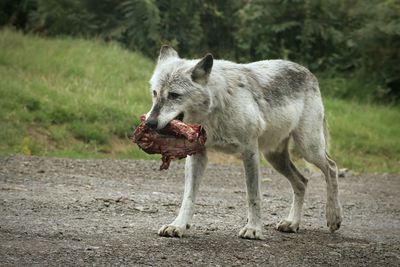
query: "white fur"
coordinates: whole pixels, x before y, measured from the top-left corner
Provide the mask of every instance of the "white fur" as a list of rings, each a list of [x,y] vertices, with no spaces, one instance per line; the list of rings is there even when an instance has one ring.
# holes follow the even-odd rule
[[[328,157],[326,139],[324,128],[324,112],[317,80],[307,69],[291,62],[279,60],[263,61],[247,64],[237,64],[229,61],[215,60],[209,55],[200,60],[182,60],[172,48],[162,47],[158,63],[150,82],[153,96],[153,105],[146,118],[158,121],[158,129],[162,128],[170,121],[183,112],[185,122],[202,124],[208,135],[206,146],[229,153],[238,153],[242,155],[246,175],[247,195],[249,212],[247,225],[238,233],[240,237],[252,239],[262,239],[262,231],[259,159],[259,150],[263,153],[272,166],[285,176],[293,187],[293,203],[288,217],[276,226],[279,231],[296,232],[299,227],[307,180],[296,168],[290,160],[288,152],[288,141],[292,136],[304,158],[321,169],[326,177],[327,187],[327,221],[331,231],[338,230],[341,222],[341,210],[338,198],[337,171],[336,164]],[[193,215],[193,207],[202,175],[207,164],[207,155],[205,153],[187,157],[185,169],[185,187],[182,205],[178,216],[171,224],[163,226],[158,233],[162,236],[170,236],[181,237],[185,234]],[[180,94],[178,99],[169,99],[170,92]]]

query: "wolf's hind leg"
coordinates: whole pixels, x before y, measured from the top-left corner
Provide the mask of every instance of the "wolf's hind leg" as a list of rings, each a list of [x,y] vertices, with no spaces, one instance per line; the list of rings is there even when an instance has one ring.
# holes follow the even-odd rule
[[[287,232],[298,232],[300,223],[305,192],[308,180],[300,173],[290,159],[288,149],[288,145],[289,139],[285,139],[280,145],[277,151],[271,152],[266,152],[265,155],[266,158],[274,168],[288,179],[292,187],[293,191],[293,200],[290,212],[287,218],[278,223],[276,227],[278,231]]]
[[[316,153],[313,157],[308,158],[307,160],[317,166],[324,174],[327,186],[326,216],[327,224],[331,232],[333,232],[339,229],[341,225],[342,219],[342,212],[341,205],[339,201],[338,192],[338,173],[336,164],[333,160],[329,158],[328,154],[324,150],[324,152],[320,151],[320,153]]]
[[[303,130],[302,134],[296,133],[294,137],[295,142],[304,158],[309,162],[318,167],[324,174],[327,186],[326,218],[328,227],[332,233],[340,228],[342,220],[342,211],[338,195],[338,173],[336,164],[329,156],[326,150],[326,146],[325,138],[327,138],[323,132],[322,127],[317,131],[310,131],[308,132]],[[313,129],[310,127],[305,127],[305,129]]]
[[[182,204],[178,215],[174,221],[171,224],[162,226],[158,233],[160,236],[171,237],[182,237],[185,233],[193,216],[193,208],[201,180],[205,169],[207,164],[207,156],[205,151],[203,154],[197,154],[192,156],[188,156],[186,160],[185,169],[185,186]]]
[[[330,173],[329,174],[329,182],[327,182],[327,188],[328,192],[327,196],[328,196],[326,209],[327,225],[332,233],[333,232],[339,229],[342,221],[342,211],[338,196],[338,171],[336,163],[329,157],[328,153],[325,153],[325,158],[328,163],[325,168],[328,169],[324,173]],[[325,174],[325,178],[327,175]]]

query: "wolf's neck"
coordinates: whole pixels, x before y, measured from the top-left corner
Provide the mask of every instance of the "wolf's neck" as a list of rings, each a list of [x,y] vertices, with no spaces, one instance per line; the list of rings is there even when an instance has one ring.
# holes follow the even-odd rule
[[[231,73],[228,70],[227,66],[224,65],[230,64],[229,65],[233,64],[239,66],[241,66],[230,62],[216,62],[221,63],[222,67],[220,64],[216,64],[215,68],[213,70],[210,75],[208,83],[208,88],[210,95],[211,102],[210,103],[210,113],[217,113],[229,107],[232,103],[232,99],[235,89],[233,84],[234,77],[230,77]]]

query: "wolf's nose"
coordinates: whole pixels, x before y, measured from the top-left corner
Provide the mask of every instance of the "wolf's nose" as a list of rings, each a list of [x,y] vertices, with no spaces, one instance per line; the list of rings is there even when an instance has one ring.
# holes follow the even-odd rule
[[[153,119],[148,119],[145,124],[146,124],[146,126],[153,129],[157,128],[158,122],[157,120]]]

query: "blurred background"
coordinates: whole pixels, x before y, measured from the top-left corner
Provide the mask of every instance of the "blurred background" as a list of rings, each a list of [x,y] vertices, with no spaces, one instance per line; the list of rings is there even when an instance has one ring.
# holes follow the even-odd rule
[[[128,137],[132,126],[138,123],[138,116],[149,109],[151,100],[148,91],[148,82],[161,44],[171,44],[184,58],[198,58],[210,51],[215,57],[241,62],[280,58],[295,61],[307,67],[316,74],[320,82],[332,135],[332,154],[341,167],[347,167],[357,171],[400,171],[400,8],[400,1],[396,0],[222,0],[126,0],[0,0],[0,143],[1,155],[21,154],[30,155],[79,157],[156,158],[146,155],[130,144]]]

